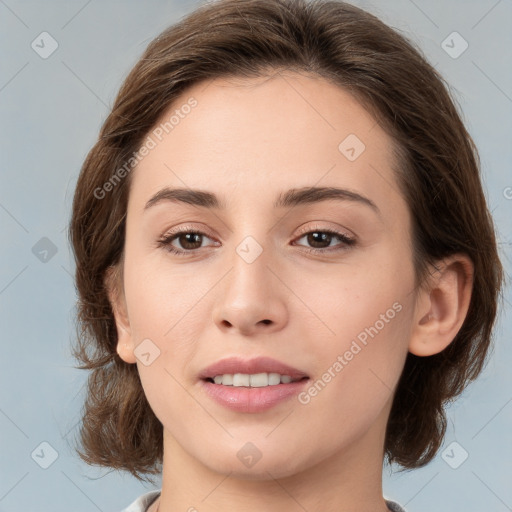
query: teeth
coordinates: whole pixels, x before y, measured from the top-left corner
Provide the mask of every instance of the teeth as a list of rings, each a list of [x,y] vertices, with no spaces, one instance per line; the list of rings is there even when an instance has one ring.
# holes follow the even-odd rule
[[[277,373],[269,373],[247,374],[237,373],[233,374],[216,375],[213,379],[215,384],[219,384],[227,386],[242,387],[263,387],[277,385],[281,383],[285,384],[294,381],[289,375],[281,375]]]
[[[268,376],[268,384],[271,385],[275,385],[280,384],[281,380],[281,378],[280,374],[276,373],[269,373]]]
[[[251,385],[250,384],[250,375],[237,373],[239,374],[233,374],[233,380],[232,385],[236,387],[247,386]]]
[[[225,383],[226,381],[226,385],[233,385],[233,375],[225,375],[226,378]],[[224,377],[223,375],[223,379],[221,383],[224,383]]]

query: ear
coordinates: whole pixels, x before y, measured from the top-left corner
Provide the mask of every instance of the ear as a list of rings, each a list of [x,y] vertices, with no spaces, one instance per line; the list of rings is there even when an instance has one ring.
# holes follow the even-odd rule
[[[114,315],[118,337],[117,348],[117,352],[122,360],[128,363],[136,363],[136,358],[133,352],[135,348],[131,332],[122,282],[122,263],[109,267],[105,274],[104,283]]]
[[[440,261],[425,285],[421,287],[418,293],[411,339],[409,345],[409,351],[418,356],[427,356],[439,353],[451,343],[459,331],[466,317],[470,302],[472,292],[474,267],[470,258],[464,254],[456,254]]]

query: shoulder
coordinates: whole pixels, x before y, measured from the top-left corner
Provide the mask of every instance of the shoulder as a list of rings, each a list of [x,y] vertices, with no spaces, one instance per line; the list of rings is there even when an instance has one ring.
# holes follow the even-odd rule
[[[393,512],[406,512],[404,508],[402,507],[397,503],[393,501],[387,500],[386,499],[386,504],[390,511]]]
[[[160,495],[160,491],[152,491],[141,496],[130,505],[126,508],[120,512],[146,512],[148,508]]]

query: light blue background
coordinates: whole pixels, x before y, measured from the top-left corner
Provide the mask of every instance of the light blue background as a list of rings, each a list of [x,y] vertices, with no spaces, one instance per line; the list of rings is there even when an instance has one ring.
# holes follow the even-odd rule
[[[94,142],[122,80],[153,37],[200,4],[192,1],[28,1],[0,0],[0,87],[1,143],[0,220],[2,240],[0,276],[1,368],[0,407],[0,512],[119,511],[147,488],[128,475],[90,467],[81,462],[72,447],[83,396],[86,372],[74,369],[69,347],[74,334],[72,318],[75,299],[72,258],[65,232],[79,167]],[[510,275],[512,199],[511,147],[512,119],[512,5],[510,1],[480,0],[421,1],[397,0],[385,2],[353,0],[414,40],[452,86],[468,128],[479,148],[488,199],[497,227],[503,261]],[[398,475],[385,472],[384,494],[404,504],[409,512],[479,512],[512,510],[511,371],[511,318],[509,309],[500,318],[495,351],[484,373],[449,410],[449,424],[444,447],[456,440],[470,455],[458,469],[449,468],[440,455],[426,468]],[[48,31],[59,44],[58,50],[45,61],[30,46],[42,31]],[[36,465],[30,454],[45,440],[58,452],[58,459],[46,470]],[[458,31],[470,46],[459,58],[453,60],[440,45],[451,32]],[[51,239],[58,252],[45,263],[36,258],[31,249],[43,236]],[[505,290],[505,300],[510,301],[510,289]]]

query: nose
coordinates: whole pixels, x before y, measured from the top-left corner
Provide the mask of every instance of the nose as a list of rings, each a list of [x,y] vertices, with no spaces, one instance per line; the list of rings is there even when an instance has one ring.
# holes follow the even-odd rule
[[[288,320],[288,313],[286,303],[286,288],[283,284],[264,250],[255,260],[250,263],[235,253],[231,261],[231,269],[223,279],[217,297],[213,313],[214,321],[220,330],[229,333],[248,336],[273,333],[283,328]]]

